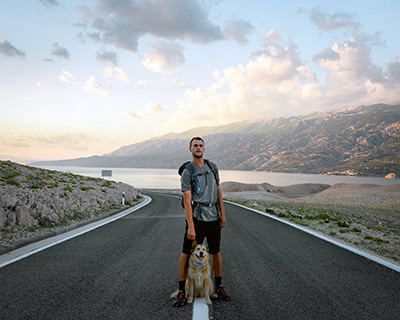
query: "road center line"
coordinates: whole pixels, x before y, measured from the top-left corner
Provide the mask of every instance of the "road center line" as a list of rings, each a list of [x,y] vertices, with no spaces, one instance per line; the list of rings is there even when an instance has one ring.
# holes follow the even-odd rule
[[[209,320],[209,310],[208,306],[205,301],[205,298],[197,298],[194,300],[193,307],[193,320]]]

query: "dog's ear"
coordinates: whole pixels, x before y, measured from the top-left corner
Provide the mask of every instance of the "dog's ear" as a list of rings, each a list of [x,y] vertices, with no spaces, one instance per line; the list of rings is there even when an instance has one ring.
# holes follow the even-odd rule
[[[193,252],[195,247],[197,244],[196,240],[194,240],[193,239],[192,244],[191,252]]]

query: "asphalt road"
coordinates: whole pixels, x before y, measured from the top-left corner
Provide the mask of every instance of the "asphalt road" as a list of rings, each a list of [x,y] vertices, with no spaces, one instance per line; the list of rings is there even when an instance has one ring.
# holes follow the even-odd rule
[[[150,194],[153,200],[149,205],[121,219],[28,257],[0,269],[0,319],[192,319],[192,306],[174,309],[168,295],[177,288],[177,264],[181,248],[184,226],[184,214],[178,199],[164,195]],[[222,233],[222,250],[224,269],[223,282],[232,298],[230,302],[214,301],[209,315],[215,319],[397,319],[400,313],[400,273],[387,268],[276,221],[232,205],[226,205],[228,222]]]

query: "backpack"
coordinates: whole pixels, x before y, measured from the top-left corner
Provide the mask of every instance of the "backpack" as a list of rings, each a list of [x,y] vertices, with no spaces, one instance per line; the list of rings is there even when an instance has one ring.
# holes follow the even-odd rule
[[[197,175],[191,165],[191,161],[187,161],[180,166],[178,170],[178,173],[181,177],[183,172],[187,167],[191,173],[192,187],[191,189],[192,195],[194,191],[197,195],[198,194],[200,193],[200,189],[199,185],[197,181]],[[210,168],[214,176],[215,181],[218,185],[216,173],[216,169],[212,163],[207,159],[204,159],[205,164]],[[181,196],[181,204],[184,209],[184,203],[183,196]],[[192,208],[196,208],[196,203],[192,200]]]

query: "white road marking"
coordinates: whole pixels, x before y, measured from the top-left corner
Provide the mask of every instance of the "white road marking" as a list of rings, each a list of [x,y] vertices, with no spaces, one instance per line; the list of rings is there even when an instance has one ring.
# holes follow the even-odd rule
[[[257,213],[275,220],[279,221],[309,234],[326,241],[361,256],[378,263],[391,269],[395,271],[400,272],[400,266],[383,259],[379,257],[346,244],[340,242],[335,239],[329,237],[312,230],[304,227],[285,220],[281,218],[268,214],[258,210],[254,209],[232,202],[223,200],[224,202],[241,207],[243,208]]]
[[[209,309],[207,304],[206,303],[205,298],[197,298],[194,300],[193,307],[193,320],[209,320]]]
[[[88,232],[114,221],[132,213],[133,212],[149,204],[152,200],[149,196],[144,195],[144,201],[133,207],[125,210],[119,213],[104,219],[98,221],[50,238],[39,241],[23,247],[4,254],[0,256],[0,268],[20,260],[41,251],[63,242]]]

